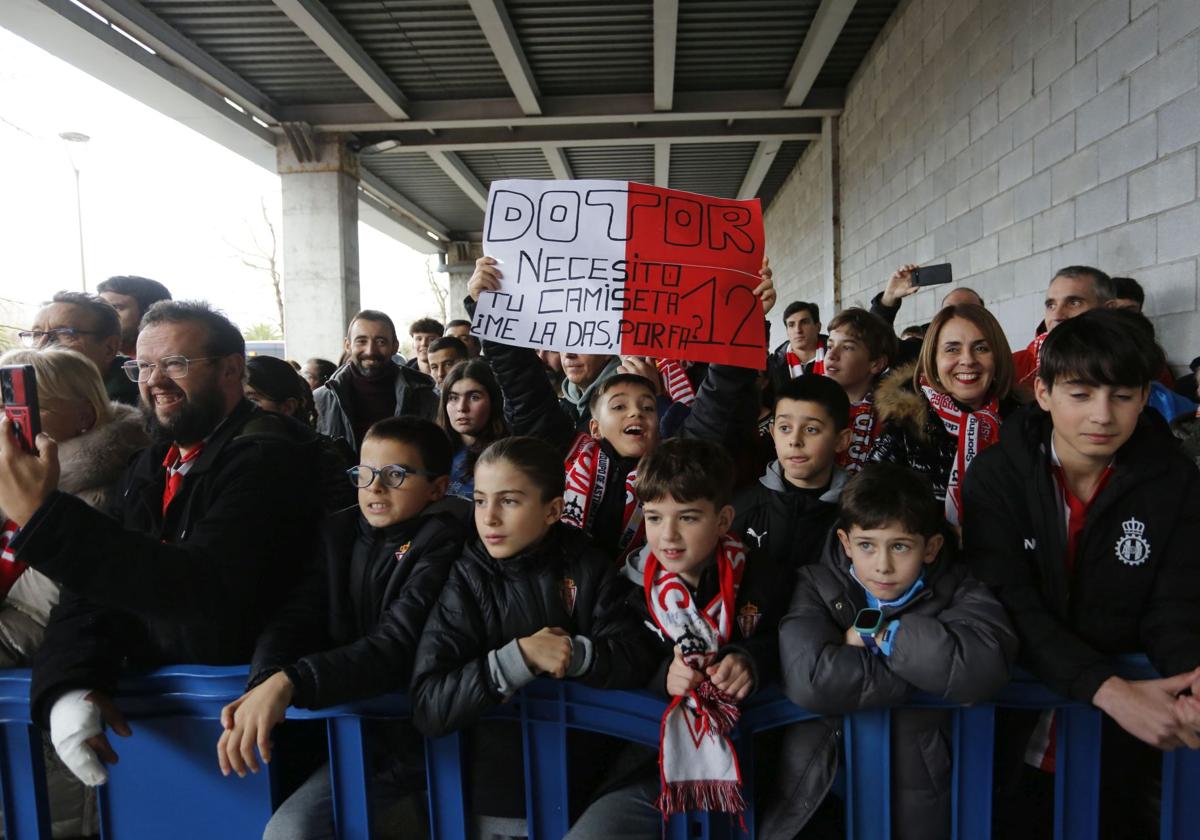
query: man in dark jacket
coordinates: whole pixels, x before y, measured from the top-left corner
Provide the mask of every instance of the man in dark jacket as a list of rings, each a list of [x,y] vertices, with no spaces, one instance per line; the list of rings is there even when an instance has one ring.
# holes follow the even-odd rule
[[[1200,541],[1200,473],[1143,407],[1162,357],[1150,334],[1129,313],[1097,309],[1060,323],[1044,342],[1035,386],[1037,402],[1006,419],[999,444],[980,454],[967,473],[964,489],[964,537],[967,556],[979,578],[992,585],[1012,616],[1021,642],[1021,663],[1053,689],[1076,701],[1093,704],[1107,714],[1104,753],[1102,773],[1102,823],[1127,836],[1150,836],[1156,831],[1134,817],[1148,793],[1128,768],[1136,764],[1156,774],[1157,755],[1128,736],[1164,750],[1200,746],[1200,703],[1180,692],[1200,693],[1200,567],[1194,554]],[[1026,762],[1048,772],[1055,768],[1049,718],[1021,743]],[[1164,680],[1128,681],[1117,675],[1116,655],[1145,651]]]
[[[918,690],[961,704],[986,701],[1006,684],[1016,650],[1016,637],[1000,604],[984,585],[971,578],[963,564],[952,562],[952,547],[944,541],[942,511],[924,479],[898,465],[871,464],[850,482],[841,495],[839,529],[830,537],[821,563],[803,567],[790,608],[778,627],[784,685],[790,700],[812,712],[835,715],[863,709],[901,706]],[[948,712],[915,708],[892,713],[892,837],[930,839],[951,836],[950,719]],[[773,799],[760,823],[759,836],[784,839],[796,836],[828,792],[836,770],[838,721],[810,721],[786,728]]]
[[[432,378],[413,368],[396,364],[393,360],[399,345],[393,322],[384,312],[364,309],[355,315],[348,327],[345,348],[350,360],[336,371],[324,385],[314,391],[313,396],[318,413],[318,431],[331,437],[345,439],[355,452],[359,450],[366,431],[373,423],[386,417],[410,414],[433,420],[439,408]]]
[[[162,302],[149,313],[139,340],[136,366],[144,409],[158,442],[135,457],[122,480],[121,522],[111,519],[57,490],[57,446],[46,436],[38,437],[39,457],[19,451],[6,420],[0,423],[0,506],[20,528],[11,545],[17,559],[63,585],[63,598],[51,616],[44,643],[34,663],[31,705],[32,718],[46,729],[67,766],[89,785],[103,782],[107,776],[97,757],[112,762],[116,757],[103,732],[101,718],[122,735],[129,731],[109,698],[124,666],[151,667],[177,662],[227,664],[247,661],[259,630],[311,548],[319,504],[314,468],[317,453],[295,443],[293,421],[259,411],[243,398],[244,343],[235,325],[203,303]]]

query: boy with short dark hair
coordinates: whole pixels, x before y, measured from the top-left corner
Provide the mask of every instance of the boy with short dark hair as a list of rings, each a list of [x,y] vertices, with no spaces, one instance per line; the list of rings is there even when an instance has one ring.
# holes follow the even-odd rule
[[[659,838],[664,816],[691,809],[718,810],[736,814],[744,808],[736,754],[727,736],[738,715],[737,705],[760,686],[778,676],[778,644],[774,629],[779,617],[769,611],[777,585],[770,567],[748,565],[742,544],[729,530],[735,512],[730,504],[734,466],[721,445],[701,440],[671,439],[647,454],[639,464],[636,491],[643,507],[648,544],[626,563],[625,574],[639,589],[630,599],[658,639],[663,663],[649,688],[672,698],[664,715],[658,768],[651,750],[630,747],[616,772],[615,788],[592,804],[572,829],[569,838],[632,837]],[[699,741],[692,738],[689,720],[698,732],[710,727]]]
[[[918,690],[960,705],[987,700],[1007,683],[1017,640],[1000,603],[952,557],[953,543],[946,543],[942,510],[926,480],[898,464],[870,464],[848,483],[841,495],[838,528],[830,538],[821,563],[803,567],[790,608],[778,627],[784,685],[790,700],[810,711],[836,716],[863,709],[903,705]],[[951,837],[950,716],[941,710],[913,709],[892,714],[892,837],[925,839]],[[795,837],[828,793],[836,771],[839,719],[806,722],[785,730],[782,758],[775,776],[775,798],[760,823],[759,837]]]
[[[858,472],[866,462],[875,439],[880,431],[873,396],[874,387],[896,353],[894,332],[880,318],[860,308],[842,310],[830,323],[828,340],[824,360],[825,375],[837,382],[844,390],[851,404],[849,423],[851,438],[848,448],[838,457],[838,464],[851,474]]]
[[[436,389],[439,393],[443,382],[450,371],[455,365],[469,358],[469,352],[465,343],[459,339],[451,336],[444,336],[436,339],[428,345],[426,356],[430,375],[434,381]]]
[[[808,376],[788,381],[776,392],[770,430],[776,457],[757,482],[742,489],[735,498],[733,532],[741,536],[751,563],[771,562],[776,568],[793,570],[817,560],[836,517],[838,496],[850,476],[836,465],[836,457],[849,446],[849,401],[840,385],[824,376]]]
[[[1011,614],[1022,643],[1021,662],[1052,689],[1076,701],[1093,704],[1105,713],[1100,824],[1120,836],[1152,836],[1158,830],[1142,815],[1161,757],[1138,741],[1163,750],[1200,746],[1200,699],[1200,675],[1200,567],[1194,554],[1200,541],[1200,474],[1144,405],[1163,356],[1146,330],[1132,329],[1123,313],[1100,308],[1059,323],[1044,342],[1035,387],[1036,402],[1006,420],[999,444],[978,455],[964,481],[964,542],[975,573],[992,586]],[[1007,765],[1019,766],[1021,760],[1050,773],[1055,767],[1052,718],[1046,714],[1037,726],[1027,720],[1022,737],[1004,739],[1020,747]],[[1117,676],[1116,655],[1144,651],[1164,680],[1129,681]],[[1027,775],[1022,801],[1050,786],[1050,775]],[[997,810],[997,814],[1028,814],[1028,808]]]
[[[784,309],[783,318],[787,339],[768,356],[768,374],[773,385],[778,388],[791,379],[800,377],[807,373],[824,374],[823,361],[828,336],[820,332],[821,325],[819,308],[816,303],[804,301],[793,301]]]
[[[464,545],[469,507],[463,500],[445,498],[452,450],[444,431],[430,420],[402,415],[375,423],[364,438],[360,463],[346,472],[358,495],[358,507],[329,516],[322,530],[322,562],[305,580],[258,638],[246,694],[222,710],[223,732],[217,749],[223,773],[256,771],[255,746],[265,763],[271,759],[271,733],[290,707],[320,709],[403,689],[410,679],[422,627]],[[377,809],[373,837],[411,831],[424,810],[411,802],[423,788],[420,745],[407,722],[380,726],[380,748],[372,751],[373,795],[391,807]],[[264,836],[292,840],[333,835],[328,767],[322,766],[274,815]]]

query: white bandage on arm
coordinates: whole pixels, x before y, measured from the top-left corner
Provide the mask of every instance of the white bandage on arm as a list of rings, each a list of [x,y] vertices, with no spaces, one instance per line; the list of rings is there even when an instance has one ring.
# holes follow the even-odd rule
[[[86,742],[90,738],[103,732],[103,723],[99,708],[85,697],[91,692],[87,690],[73,690],[65,693],[55,702],[50,711],[50,737],[58,755],[70,771],[86,785],[95,786],[105,783],[108,777],[105,767],[99,760],[95,752]]]

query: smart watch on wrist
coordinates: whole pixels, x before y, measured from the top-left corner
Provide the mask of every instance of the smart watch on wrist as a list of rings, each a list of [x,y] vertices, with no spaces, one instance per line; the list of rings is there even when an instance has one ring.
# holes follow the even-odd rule
[[[873,653],[879,653],[879,648],[874,638],[884,624],[884,617],[881,610],[874,608],[864,608],[858,612],[855,618],[853,629],[860,635],[866,648]]]

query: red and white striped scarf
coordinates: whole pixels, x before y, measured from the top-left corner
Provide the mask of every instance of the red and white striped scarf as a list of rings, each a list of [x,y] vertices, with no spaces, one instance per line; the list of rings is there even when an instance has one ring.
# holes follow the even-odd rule
[[[660,731],[660,774],[662,789],[658,803],[664,817],[690,810],[720,811],[741,816],[745,806],[741,790],[741,776],[737,755],[728,736],[740,715],[735,699],[716,688],[706,676],[697,688],[686,695],[673,698],[663,716]],[[660,631],[680,647],[682,658],[690,668],[703,674],[721,648],[729,642],[736,617],[735,602],[747,559],[743,544],[730,534],[724,535],[717,547],[716,558],[719,592],[707,605],[697,604],[688,586],[678,575],[663,568],[650,550],[645,553],[643,583],[649,613]]]
[[[799,358],[795,353],[788,349],[785,354],[789,372],[790,378],[796,378],[804,374],[804,369],[805,363],[801,362]],[[825,353],[825,347],[823,343],[819,343],[811,361],[813,365],[812,373],[819,375],[824,375],[825,371],[823,361]]]
[[[655,362],[662,380],[663,387],[671,401],[690,406],[696,400],[696,392],[683,366],[679,361],[660,359]]]
[[[862,469],[867,462],[869,454],[880,431],[875,411],[872,392],[868,392],[861,402],[851,404],[849,427],[852,433],[851,442],[847,450],[836,457],[837,464],[853,475]]]
[[[961,483],[966,471],[974,457],[998,441],[1000,422],[998,401],[994,396],[982,407],[973,411],[964,411],[950,395],[936,390],[922,376],[920,384],[926,399],[941,419],[947,432],[957,440],[957,451],[948,477],[945,501],[946,517],[952,526],[960,527],[962,511]]]
[[[581,434],[576,439],[565,461],[566,481],[562,521],[591,535],[594,518],[604,497],[609,472],[612,467],[612,460],[596,439]],[[618,563],[623,564],[630,551],[644,543],[644,529],[641,506],[634,490],[637,474],[636,469],[630,471],[625,478],[625,501],[622,522],[622,533],[618,542]]]

